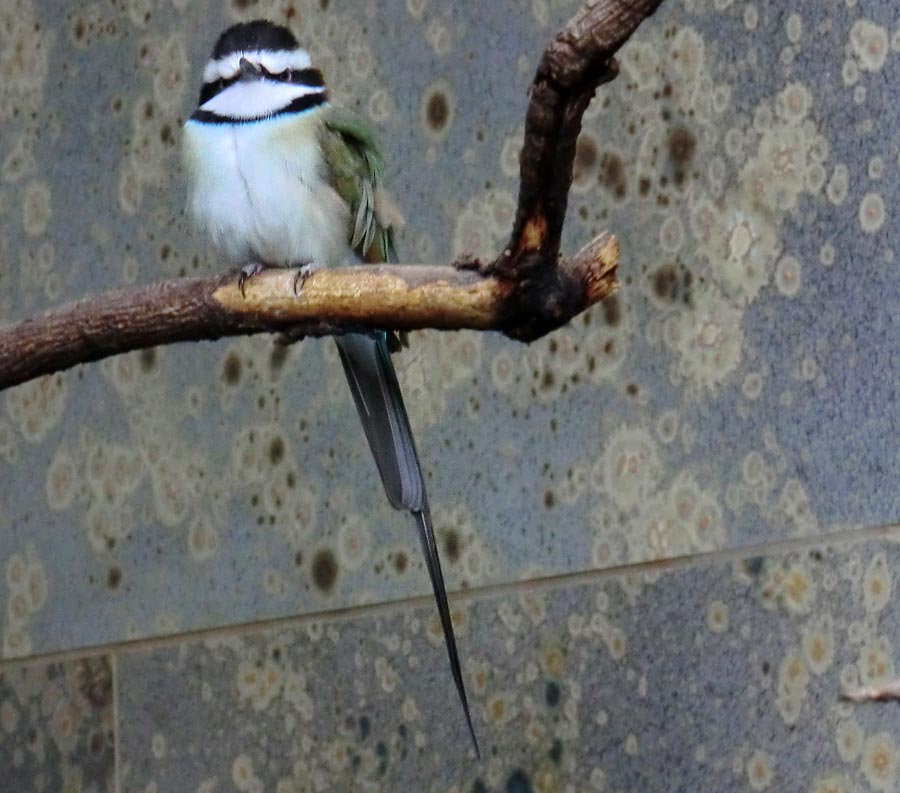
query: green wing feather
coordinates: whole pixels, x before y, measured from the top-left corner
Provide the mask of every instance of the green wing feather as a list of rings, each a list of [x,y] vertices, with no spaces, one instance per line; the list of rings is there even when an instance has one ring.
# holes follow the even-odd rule
[[[375,131],[359,114],[343,108],[330,106],[323,111],[321,143],[332,186],[347,203],[351,212],[350,244],[362,259],[371,262],[393,262],[397,260],[394,244],[393,229],[379,218],[376,208],[376,201],[385,179],[385,165],[379,149]]]

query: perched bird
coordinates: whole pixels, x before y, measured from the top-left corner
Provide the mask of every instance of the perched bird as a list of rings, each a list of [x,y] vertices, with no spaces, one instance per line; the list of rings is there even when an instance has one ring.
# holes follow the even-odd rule
[[[371,127],[357,114],[330,104],[324,78],[288,29],[263,19],[235,25],[221,34],[204,69],[198,106],[184,126],[184,161],[190,184],[189,213],[225,256],[242,265],[239,282],[243,290],[245,281],[266,267],[299,267],[304,275],[318,265],[396,261],[391,220],[383,196],[384,164]],[[396,508],[409,511],[415,519],[437,604],[455,682],[476,753],[478,746],[471,720],[421,468],[389,350],[389,335],[382,333],[372,335],[352,334],[335,337],[342,364],[389,502]]]

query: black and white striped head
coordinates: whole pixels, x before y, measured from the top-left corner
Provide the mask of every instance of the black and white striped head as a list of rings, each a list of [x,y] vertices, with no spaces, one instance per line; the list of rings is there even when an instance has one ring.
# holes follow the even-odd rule
[[[202,86],[197,110],[191,116],[192,120],[211,123],[238,123],[255,121],[283,114],[302,112],[327,102],[327,92],[321,72],[312,66],[308,52],[301,48],[289,29],[266,20],[256,20],[233,25],[221,34],[204,69]]]

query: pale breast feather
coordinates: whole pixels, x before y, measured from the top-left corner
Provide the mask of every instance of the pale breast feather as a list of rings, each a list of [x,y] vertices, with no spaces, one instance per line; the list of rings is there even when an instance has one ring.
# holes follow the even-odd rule
[[[350,221],[348,206],[327,182],[317,132],[320,122],[317,110],[309,113],[277,116],[253,123],[212,124],[190,119],[185,126],[185,162],[191,185],[188,209],[199,225],[207,230],[215,244],[234,262],[258,261],[272,266],[290,266],[303,263],[338,264],[345,262],[351,254],[348,245]]]

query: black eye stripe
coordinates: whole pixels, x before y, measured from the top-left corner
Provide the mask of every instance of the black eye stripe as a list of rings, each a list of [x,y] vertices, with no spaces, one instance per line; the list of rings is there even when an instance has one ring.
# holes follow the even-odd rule
[[[278,75],[272,75],[273,79],[282,79],[287,82],[305,85],[316,88],[324,87],[325,83],[321,71],[315,68],[307,68],[296,70],[288,70],[280,75],[286,75],[286,78]]]
[[[274,81],[307,86],[311,88],[323,88],[325,84],[323,76],[320,70],[315,68],[293,69],[288,69],[278,73],[272,73],[263,68],[260,72],[260,77]],[[199,100],[201,106],[222,91],[237,82],[242,77],[238,74],[229,78],[220,78],[214,81],[202,84]]]
[[[223,90],[237,81],[237,76],[228,80],[221,78],[212,82],[207,82],[202,85],[198,104],[202,105],[215,96]]]

